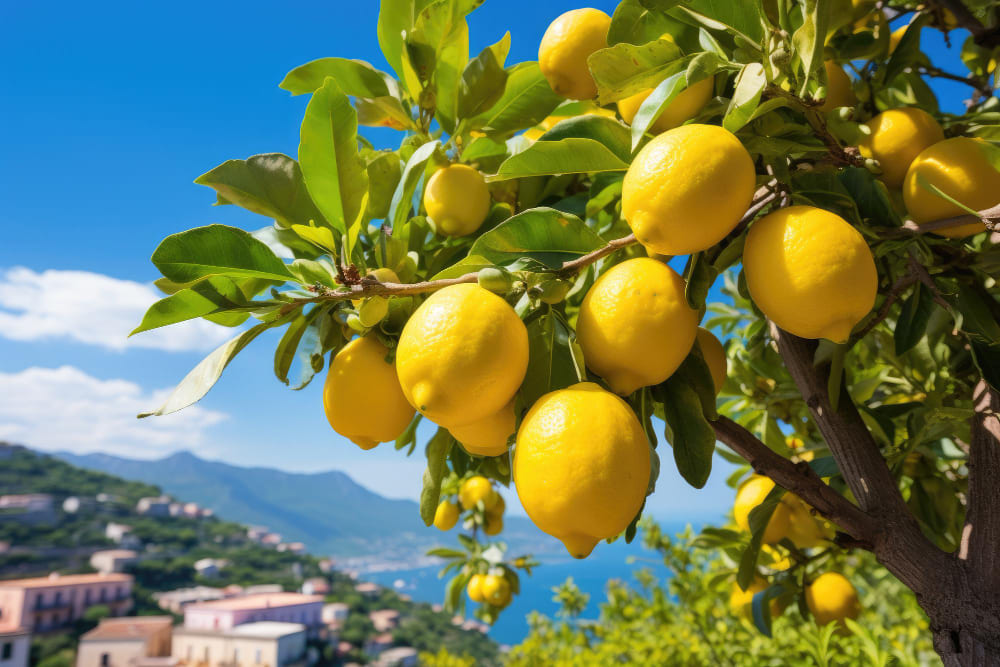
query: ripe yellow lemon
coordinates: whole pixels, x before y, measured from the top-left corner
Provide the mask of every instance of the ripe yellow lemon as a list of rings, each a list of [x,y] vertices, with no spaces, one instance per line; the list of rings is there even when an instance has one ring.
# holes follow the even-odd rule
[[[489,536],[494,536],[500,534],[503,529],[503,516],[492,513],[487,513],[485,518],[484,533]]]
[[[450,530],[456,525],[460,512],[458,505],[450,501],[442,501],[436,509],[433,524],[438,529],[444,531]]]
[[[495,516],[501,516],[504,514],[506,507],[505,502],[502,496],[498,493],[495,493],[495,502],[492,506],[487,512],[487,514]]]
[[[856,619],[862,610],[857,592],[851,583],[841,574],[834,572],[828,572],[821,575],[806,587],[805,594],[807,606],[818,624],[823,625],[832,622],[841,623],[845,618]]]
[[[740,529],[746,531],[750,531],[749,517],[751,510],[761,504],[774,487],[774,483],[769,478],[758,475],[754,475],[744,482],[738,489],[734,503],[733,510],[735,522]],[[790,514],[788,506],[784,503],[779,501],[774,510],[762,538],[762,544],[775,544],[788,535],[790,521]]]
[[[505,607],[511,601],[511,588],[509,583],[503,575],[488,574],[483,577],[480,589],[485,602],[495,607]]]
[[[469,597],[472,601],[481,603],[485,601],[482,588],[484,579],[486,575],[478,574],[474,574],[469,580],[466,591]]]
[[[471,423],[497,413],[510,401],[521,385],[528,365],[528,338],[526,328],[511,306],[500,297],[474,284],[458,284],[437,291],[419,306],[404,327],[397,349],[397,369],[404,394],[411,404],[436,423],[449,427]]]
[[[816,108],[823,113],[839,107],[848,106],[854,106],[857,102],[850,78],[841,66],[832,61],[825,61],[824,66],[827,77],[827,93],[824,103]]]
[[[393,363],[387,360],[390,351],[373,335],[353,339],[337,353],[331,363],[324,386],[323,399],[326,416],[335,431],[349,439],[363,449],[371,449],[379,443],[394,440],[406,429],[413,417],[414,411],[404,396]]]
[[[423,196],[423,204],[428,216],[434,223],[438,232],[444,235],[456,237],[464,236],[475,232],[485,220],[490,210],[490,194],[482,174],[468,165],[460,164],[452,164],[435,172],[428,181]]]
[[[696,331],[696,339],[701,349],[702,354],[711,374],[717,395],[721,390],[727,377],[728,362],[725,351],[721,343],[711,332],[699,326]]]
[[[769,584],[763,577],[756,576],[750,583],[745,591],[739,587],[738,583],[734,583],[732,589],[729,601],[730,609],[738,616],[749,622],[753,622],[752,607],[753,598],[757,593],[762,592],[768,588]],[[779,615],[782,609],[777,600],[772,599],[769,604],[772,617]]]
[[[710,77],[695,83],[678,94],[661,113],[649,128],[650,133],[658,134],[678,126],[697,115],[711,98],[714,90],[714,79]],[[649,89],[618,101],[617,106],[620,114],[626,123],[631,124],[640,106],[648,97],[653,89]]]
[[[1000,189],[1000,173],[989,160],[986,151],[990,150],[989,146],[977,140],[963,137],[957,137],[944,140],[925,149],[914,159],[906,175],[903,186],[903,200],[910,215],[916,223],[924,223],[965,214],[965,211],[937,195],[920,182],[925,181],[976,212],[996,206]],[[961,238],[984,231],[985,227],[980,221],[968,224],[937,230],[933,233],[953,238]]]
[[[582,8],[569,11],[561,15],[551,23],[544,34],[540,44],[538,58],[540,70],[554,92],[566,98],[580,100],[594,98],[597,93],[597,88],[588,68],[587,59],[593,52],[607,47],[607,33],[612,19],[605,12],[591,8]]]
[[[670,266],[651,258],[634,258],[613,266],[598,279],[586,294],[580,308],[576,331],[588,367],[607,380],[612,390],[621,395],[628,395],[640,387],[657,384],[668,378],[686,357],[693,345],[698,318],[685,299],[685,282]]]
[[[464,481],[460,488],[459,495],[459,499],[461,504],[464,509],[468,510],[476,507],[479,502],[483,502],[484,508],[488,510],[495,506],[496,500],[499,496],[495,493],[489,480],[482,476],[476,475]]]
[[[755,190],[755,169],[750,155],[734,135],[721,127],[701,124],[687,124],[664,132],[649,142],[638,154],[626,173],[623,183],[622,213],[638,240],[652,252],[667,255],[687,254],[704,250],[721,241],[738,223],[751,201]]]
[[[449,428],[450,432],[455,439],[459,441],[467,452],[479,456],[499,456],[507,451],[508,437],[514,433],[516,424],[513,399],[498,412],[471,423]]]
[[[837,343],[845,342],[856,324],[870,312],[875,300],[878,280],[873,256],[862,235],[842,218],[831,212],[808,206],[791,206],[771,213],[753,224],[746,239],[743,260],[747,283],[751,296],[767,317],[784,330],[804,338],[826,338]]]
[[[814,516],[808,504],[796,495],[789,493],[784,496],[782,500],[789,509],[789,527],[787,536],[795,545],[801,549],[813,548],[827,543],[832,539],[834,534],[831,526],[819,517]]]
[[[862,156],[879,160],[882,170],[882,179],[888,187],[900,187],[910,165],[920,152],[926,148],[944,139],[943,130],[934,118],[922,109],[912,107],[886,110],[865,123],[871,132],[859,146]]]
[[[631,409],[622,399],[593,383],[585,382],[541,396],[527,413],[518,431],[513,464],[513,475],[518,495],[527,514],[541,530],[561,540],[574,558],[585,558],[600,540],[617,535],[625,530],[640,508],[647,491],[650,468],[649,445],[640,422]]]

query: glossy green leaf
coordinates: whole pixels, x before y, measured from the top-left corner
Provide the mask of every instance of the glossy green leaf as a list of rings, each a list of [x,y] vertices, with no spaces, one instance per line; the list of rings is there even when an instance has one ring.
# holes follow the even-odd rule
[[[666,40],[656,40],[640,45],[634,45],[622,42],[614,46],[596,51],[588,59],[588,64],[598,89],[598,103],[603,106],[651,88],[655,87],[668,77],[686,66],[680,50],[674,43]]]
[[[299,158],[305,183],[311,197],[332,227],[344,235],[357,220],[367,193],[367,174],[358,152],[357,129],[357,116],[347,97],[332,78],[327,78],[324,84],[315,91],[307,107],[300,131]]]
[[[908,298],[903,302],[900,313],[893,331],[895,353],[898,357],[913,348],[923,337],[934,306],[933,296],[928,288],[921,283],[917,282]]]
[[[313,355],[318,356],[318,365],[321,370],[323,363],[322,349],[319,340],[319,329],[317,321],[318,316],[327,312],[325,308],[315,307],[307,313],[301,312],[292,319],[285,331],[276,348],[274,358],[274,371],[277,378],[287,386],[289,382],[288,375],[301,345],[306,352],[305,366],[303,376],[304,382],[300,381],[296,389],[300,389],[308,383],[314,373],[317,362],[313,361]]]
[[[428,442],[426,447],[427,467],[423,475],[423,484],[420,496],[420,515],[426,526],[430,526],[433,522],[435,512],[440,498],[441,482],[447,472],[447,461],[449,453],[455,443],[454,439],[446,429],[440,427],[435,434]]]
[[[759,63],[753,62],[744,66],[737,77],[733,96],[723,118],[723,127],[731,132],[735,132],[742,128],[749,121],[758,105],[765,86],[767,82],[763,66]]]
[[[521,387],[521,396],[526,405],[532,405],[541,396],[551,391],[568,387],[580,381],[572,347],[575,340],[575,335],[560,314],[551,310],[527,323],[529,338],[529,360],[528,369]]]
[[[398,155],[391,151],[380,152],[374,159],[369,161],[366,169],[368,177],[369,196],[365,216],[366,220],[381,219],[386,218],[389,212],[395,190],[401,180],[403,166]]]
[[[412,202],[418,183],[423,175],[428,162],[441,144],[435,140],[422,145],[413,153],[407,162],[393,194],[386,219],[391,229],[395,229],[407,221],[412,207]]]
[[[558,141],[537,141],[524,151],[510,157],[502,163],[497,173],[489,177],[488,181],[497,181],[534,176],[615,171],[626,171],[629,165],[601,143],[592,139],[568,138]]]
[[[229,311],[249,312],[267,306],[267,302],[249,302],[237,282],[225,276],[211,276],[154,303],[146,312],[139,326],[132,331],[129,335],[196,318]]]
[[[166,278],[176,283],[189,283],[211,276],[259,278],[284,282],[293,278],[286,266],[272,251],[268,246],[241,229],[217,224],[196,228],[169,236],[162,241],[152,255],[152,262]]]
[[[402,53],[405,41],[404,34],[410,31],[419,13],[428,5],[435,0],[381,0],[377,25],[377,39],[382,52],[386,60],[397,74],[402,78],[404,77],[402,58]],[[410,90],[411,94],[418,92]]]
[[[569,138],[591,139],[602,144],[624,162],[629,162],[631,158],[628,128],[620,122],[614,119],[594,114],[586,114],[565,119],[560,121],[540,137],[538,141],[557,141]]]
[[[501,265],[524,258],[535,260],[551,268],[558,268],[565,262],[592,251],[604,245],[604,241],[577,217],[549,208],[534,208],[519,213],[477,238],[469,252],[469,256],[479,256],[497,265]]]
[[[735,36],[741,37],[746,41],[759,47],[763,40],[765,27],[765,22],[759,2],[734,2],[730,0],[689,0],[679,7],[709,29],[723,29]]]
[[[553,91],[539,69],[538,63],[531,61],[517,64],[506,69],[507,81],[503,94],[490,108],[469,122],[469,128],[481,128],[486,133],[505,135],[536,124],[546,117],[562,102],[562,98]]]
[[[457,113],[459,118],[467,118],[472,117],[491,107],[502,97],[507,80],[508,74],[504,67],[504,63],[510,48],[510,33],[506,32],[500,42],[486,48],[466,65],[459,84]]]
[[[826,0],[806,0],[802,6],[803,20],[802,25],[796,29],[792,36],[792,41],[805,73],[810,75],[819,68],[823,61],[823,51],[832,7],[832,3]]]
[[[706,418],[701,400],[696,389],[675,374],[656,387],[657,398],[663,404],[664,420],[667,427],[665,434],[673,449],[674,458],[678,471],[685,480],[695,488],[703,488],[708,479],[712,468],[712,461],[716,442],[714,430]]]
[[[398,91],[394,80],[387,74],[376,69],[364,61],[333,57],[314,60],[290,71],[278,86],[294,95],[309,94],[322,87],[327,77],[334,79],[338,86],[345,94],[356,97],[371,98],[397,95]]]
[[[664,12],[668,7],[647,8],[642,0],[622,0],[616,7],[612,16],[612,20],[608,33],[608,45],[613,46],[619,43],[642,44],[655,40],[665,33],[669,33],[677,29],[679,23]],[[676,2],[661,4],[680,4],[680,0]]]
[[[271,153],[252,156],[246,160],[229,160],[195,179],[195,183],[213,188],[217,193],[217,205],[234,204],[256,213],[272,218],[283,228],[295,223],[305,224],[312,219],[323,225],[324,219],[307,192],[299,165],[295,160],[281,153]]]

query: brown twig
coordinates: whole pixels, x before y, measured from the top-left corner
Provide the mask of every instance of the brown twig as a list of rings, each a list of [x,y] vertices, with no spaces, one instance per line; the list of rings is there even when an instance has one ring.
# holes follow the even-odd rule
[[[852,338],[852,343],[862,339],[888,316],[889,311],[893,305],[904,291],[917,281],[916,275],[910,271],[895,282],[890,289],[885,300],[873,318],[858,332]]]

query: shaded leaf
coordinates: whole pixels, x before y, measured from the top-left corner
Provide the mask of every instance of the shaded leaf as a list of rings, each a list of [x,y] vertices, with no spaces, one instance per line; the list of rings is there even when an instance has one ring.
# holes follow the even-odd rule
[[[189,283],[214,275],[255,278],[285,282],[293,277],[283,262],[272,252],[270,248],[247,232],[237,228],[216,224],[197,228],[169,236],[162,241],[152,255],[152,262],[166,278],[176,283]]]
[[[616,171],[626,171],[629,165],[617,156],[601,143],[592,139],[568,138],[557,141],[537,141],[524,151],[510,157],[502,163],[496,175],[489,176],[488,181],[506,180],[531,176]]]
[[[526,210],[508,219],[476,239],[468,255],[481,257],[495,264],[500,265],[524,258],[532,259],[552,268],[559,268],[564,263],[604,245],[604,241],[577,217],[545,207]]]
[[[447,472],[447,461],[449,453],[455,441],[445,428],[439,428],[435,434],[428,442],[426,447],[427,467],[423,475],[423,485],[420,497],[420,515],[426,526],[430,526],[433,522],[435,512],[439,502],[441,483],[444,476]]]

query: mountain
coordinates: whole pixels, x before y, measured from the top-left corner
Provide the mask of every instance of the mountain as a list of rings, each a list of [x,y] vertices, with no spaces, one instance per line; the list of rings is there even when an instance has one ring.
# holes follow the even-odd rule
[[[189,452],[180,452],[159,460],[136,460],[98,453],[82,455],[61,452],[55,455],[74,465],[156,485],[169,494],[211,509],[222,518],[247,524],[265,526],[281,535],[285,541],[301,541],[314,554],[328,554],[339,557],[380,556],[393,560],[408,560],[423,553],[427,548],[453,539],[424,526],[419,516],[418,505],[415,501],[387,499],[361,486],[343,472],[293,473],[263,467],[242,467],[202,459]],[[543,534],[523,517],[506,517],[504,538],[513,550],[538,552],[548,546]]]

